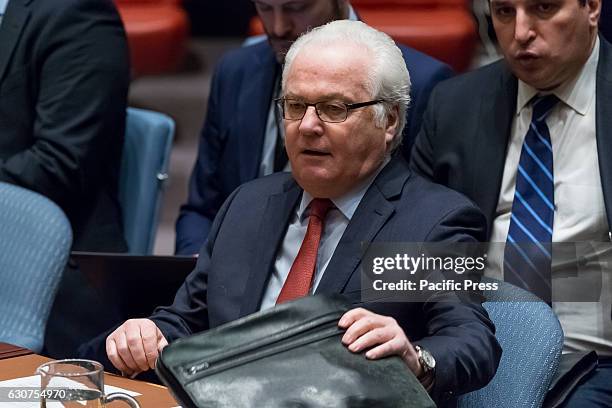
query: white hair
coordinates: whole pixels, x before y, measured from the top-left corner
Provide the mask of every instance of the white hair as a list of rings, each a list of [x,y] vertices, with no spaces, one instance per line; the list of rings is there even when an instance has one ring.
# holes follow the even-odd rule
[[[299,37],[290,48],[286,56],[282,76],[282,88],[285,92],[287,76],[296,57],[306,48],[311,46],[322,47],[340,47],[344,44],[351,43],[366,49],[372,58],[367,88],[371,93],[373,99],[380,99],[384,102],[374,106],[376,126],[382,127],[386,126],[388,114],[396,107],[398,111],[398,125],[389,151],[395,150],[401,142],[403,130],[406,124],[406,114],[410,101],[411,80],[402,53],[393,40],[388,35],[373,28],[359,21],[337,20],[313,29]]]

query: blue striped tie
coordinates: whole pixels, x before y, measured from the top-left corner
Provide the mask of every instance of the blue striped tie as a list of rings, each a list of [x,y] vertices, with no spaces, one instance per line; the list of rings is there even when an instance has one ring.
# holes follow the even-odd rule
[[[553,154],[549,131],[545,119],[559,100],[553,95],[534,98],[532,102],[533,111],[531,123],[523,144],[516,179],[516,186],[504,258],[504,278],[508,282],[531,291],[549,304],[551,303],[551,248],[554,214],[554,197]]]

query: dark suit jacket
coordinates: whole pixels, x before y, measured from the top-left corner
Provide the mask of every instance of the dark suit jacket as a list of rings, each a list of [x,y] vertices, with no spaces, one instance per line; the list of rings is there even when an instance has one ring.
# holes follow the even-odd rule
[[[473,72],[462,75],[444,82],[433,90],[423,121],[423,127],[415,143],[411,158],[410,167],[430,179],[463,193],[477,204],[485,214],[490,231],[494,219],[500,191],[507,150],[516,103],[518,83],[503,60]],[[608,221],[612,220],[612,46],[600,36],[600,50],[596,88],[596,133],[600,172]]]
[[[267,41],[232,51],[223,58],[217,66],[213,76],[206,120],[201,134],[198,157],[191,176],[187,203],[182,206],[176,227],[176,254],[189,254],[198,253],[207,236],[214,218],[222,204],[234,189],[243,183],[258,177],[267,120],[276,76],[280,69],[272,49]],[[432,58],[405,46],[400,46],[412,79],[412,102],[408,111],[402,151],[407,155],[421,124],[421,117],[431,90],[436,83],[451,76],[452,72],[447,66]]]
[[[129,82],[129,64],[124,32],[121,22],[110,0],[10,0],[0,26],[0,181],[16,184],[47,196],[58,204],[69,217],[74,230],[74,250],[122,251],[126,249],[122,234],[120,211],[117,199],[117,181],[123,142],[127,91]]]
[[[608,1],[603,1],[601,8],[601,14],[599,24],[599,29],[603,37],[607,39],[610,42],[612,42],[612,2]]]
[[[300,201],[302,191],[288,173],[279,173],[244,184],[230,196],[217,215],[207,242],[202,248],[196,268],[188,277],[176,295],[173,305],[157,309],[151,317],[169,341],[218,326],[258,311],[279,248],[283,240],[291,215]],[[484,218],[477,208],[462,196],[443,187],[426,181],[410,172],[404,159],[396,158],[383,169],[364,196],[338,245],[317,289],[317,293],[342,293],[360,300],[360,265],[363,242],[422,242],[426,241],[473,242],[484,237]],[[452,403],[454,393],[464,393],[483,386],[492,378],[497,367],[501,352],[494,336],[494,328],[481,304],[470,300],[464,302],[392,303],[370,303],[363,306],[378,313],[394,317],[410,338],[431,352],[436,360],[436,378],[433,396],[440,404]],[[99,359],[112,368],[105,352],[106,333],[79,350],[82,356]]]

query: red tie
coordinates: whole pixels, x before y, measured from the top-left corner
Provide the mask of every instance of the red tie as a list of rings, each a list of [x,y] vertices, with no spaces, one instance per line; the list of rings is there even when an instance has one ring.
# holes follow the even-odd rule
[[[331,200],[315,198],[311,202],[309,206],[310,210],[309,222],[304,239],[276,302],[278,304],[301,297],[306,296],[309,292],[312,282],[316,266],[318,248],[324,225],[324,221],[327,213],[334,205]]]

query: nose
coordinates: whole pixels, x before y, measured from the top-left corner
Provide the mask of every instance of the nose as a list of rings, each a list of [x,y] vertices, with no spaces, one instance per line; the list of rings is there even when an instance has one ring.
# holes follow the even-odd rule
[[[321,135],[323,132],[323,124],[317,114],[314,106],[309,106],[306,111],[304,116],[301,120],[299,127],[300,134],[311,135]]]
[[[527,44],[534,39],[536,34],[533,26],[534,22],[532,18],[525,11],[521,9],[517,9],[516,12],[515,23],[514,38],[518,43],[523,45]]]
[[[287,16],[285,12],[281,10],[275,10],[273,14],[273,20],[272,25],[273,23],[272,32],[276,37],[283,38],[290,34],[293,28],[292,20]]]

